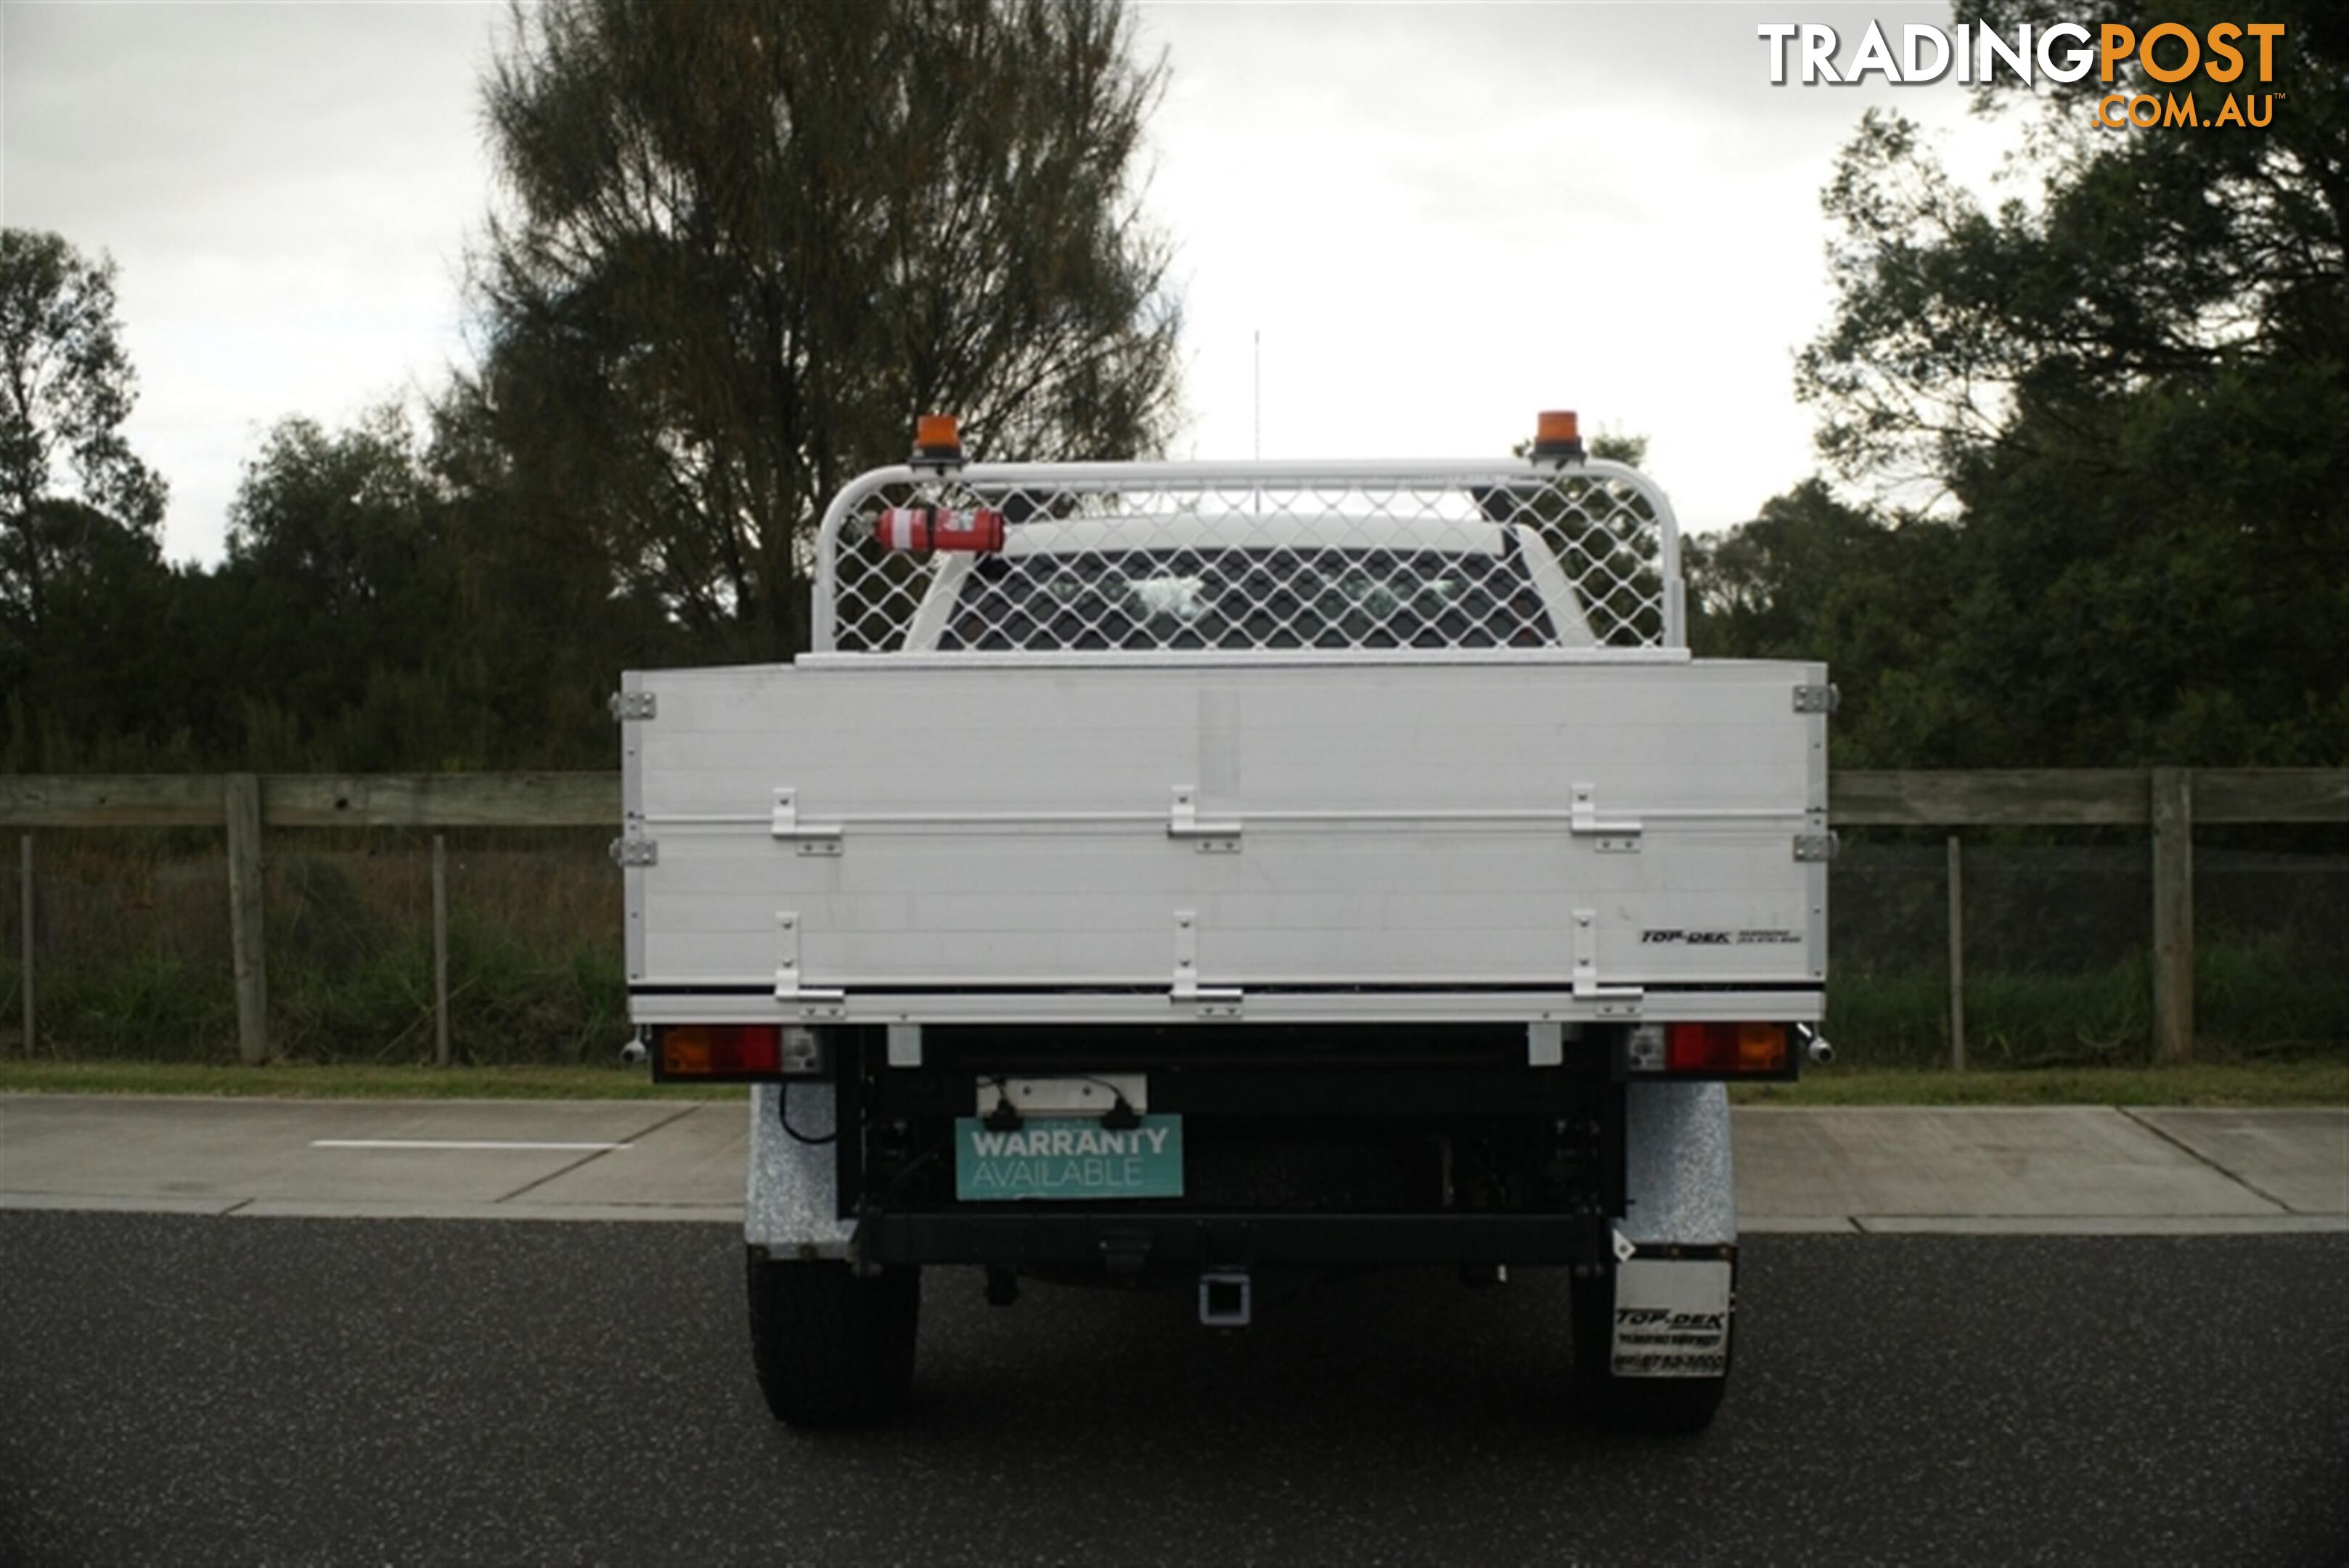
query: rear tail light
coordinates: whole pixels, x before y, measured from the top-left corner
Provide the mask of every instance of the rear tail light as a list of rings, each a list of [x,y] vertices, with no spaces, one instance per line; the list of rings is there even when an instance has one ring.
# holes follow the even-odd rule
[[[1633,1031],[1627,1063],[1633,1073],[1715,1076],[1784,1074],[1789,1065],[1789,1030],[1783,1024],[1760,1023],[1677,1023],[1644,1025]]]
[[[820,1038],[808,1029],[771,1024],[680,1024],[656,1029],[656,1077],[714,1080],[776,1077],[819,1074],[823,1066]]]
[[[993,509],[957,510],[929,505],[885,508],[874,521],[875,536],[884,550],[895,552],[953,551],[973,553],[999,552],[1004,547],[1006,518],[1001,511]]]
[[[1787,1062],[1786,1030],[1778,1024],[1748,1023],[1709,1023],[1667,1024],[1666,1064],[1668,1072],[1765,1073],[1782,1071]]]

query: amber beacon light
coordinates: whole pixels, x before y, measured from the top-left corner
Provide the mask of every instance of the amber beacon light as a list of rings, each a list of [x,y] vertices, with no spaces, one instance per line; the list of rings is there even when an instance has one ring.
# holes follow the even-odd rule
[[[912,461],[917,465],[958,465],[965,461],[957,416],[943,414],[923,414],[917,420]]]
[[[1546,410],[1537,413],[1537,429],[1531,454],[1537,461],[1565,462],[1581,460],[1585,454],[1585,448],[1578,432],[1578,414],[1573,410]]]

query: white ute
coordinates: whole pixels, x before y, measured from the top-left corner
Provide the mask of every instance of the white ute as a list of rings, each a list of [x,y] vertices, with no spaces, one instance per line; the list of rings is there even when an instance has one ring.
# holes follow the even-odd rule
[[[1161,1285],[1195,1293],[1203,1323],[1230,1328],[1326,1274],[1379,1265],[1445,1265],[1479,1282],[1547,1265],[1569,1271],[1578,1407],[1606,1426],[1689,1431],[1712,1419],[1730,1369],[1736,1233],[1724,1080],[1789,1078],[1818,1043],[1826,972],[1827,679],[1817,663],[1692,659],[1685,647],[1676,527],[1663,494],[1632,469],[1585,458],[1571,415],[1545,415],[1529,458],[1453,462],[981,464],[966,462],[951,420],[925,418],[912,462],[858,477],[830,505],[812,556],[813,649],[790,665],[631,672],[613,704],[623,727],[627,968],[633,1016],[661,1080],[752,1082],[746,1236],[753,1358],[773,1413],[800,1427],[865,1424],[893,1413],[912,1383],[923,1264],[981,1265],[989,1300],[1009,1305],[1024,1279]]]

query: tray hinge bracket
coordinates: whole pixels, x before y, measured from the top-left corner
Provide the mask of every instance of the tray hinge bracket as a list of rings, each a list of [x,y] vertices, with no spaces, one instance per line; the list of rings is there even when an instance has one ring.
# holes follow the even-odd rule
[[[1593,784],[1578,782],[1571,786],[1571,810],[1570,831],[1575,836],[1592,838],[1596,853],[1640,853],[1642,826],[1639,819],[1629,817],[1601,818],[1598,813]]]
[[[615,865],[622,868],[650,867],[657,864],[657,841],[632,832],[610,842],[608,853]]]
[[[1203,820],[1198,817],[1195,785],[1174,785],[1168,829],[1169,838],[1191,841],[1201,854],[1237,854],[1241,848],[1242,824],[1236,819]]]
[[[1839,710],[1839,689],[1833,683],[1798,684],[1793,688],[1793,711],[1798,714],[1816,713],[1833,715]]]
[[[1174,910],[1174,962],[1170,1001],[1191,1007],[1193,1016],[1204,1019],[1241,1017],[1245,993],[1237,987],[1204,987],[1198,982],[1197,918],[1194,909]]]
[[[617,722],[653,720],[657,715],[657,694],[648,691],[625,691],[612,694],[606,705],[613,720]]]
[[[1599,979],[1598,962],[1598,925],[1596,909],[1579,909],[1573,911],[1573,989],[1578,1000],[1595,1002],[1600,1017],[1635,1017],[1640,1015],[1644,997],[1642,988],[1604,985]]]
[[[778,1002],[799,1006],[801,1018],[825,1019],[844,1017],[846,1010],[843,990],[803,986],[801,967],[801,925],[798,911],[785,910],[777,913],[777,961],[774,995]]]
[[[1833,861],[1839,850],[1839,836],[1832,831],[1795,835],[1793,840],[1793,859],[1799,863]]]
[[[774,789],[771,833],[774,840],[793,842],[802,857],[837,857],[843,852],[843,829],[838,824],[822,825],[801,823],[796,811],[796,789],[787,786]]]

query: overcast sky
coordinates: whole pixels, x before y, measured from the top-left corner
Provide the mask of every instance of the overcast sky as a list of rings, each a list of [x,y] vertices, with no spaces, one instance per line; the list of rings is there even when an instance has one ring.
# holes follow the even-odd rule
[[[1792,400],[1791,355],[1824,321],[1831,297],[1816,193],[1866,105],[1888,102],[1943,130],[1951,166],[1980,182],[2010,137],[1969,119],[1957,86],[1772,87],[1757,22],[1830,21],[1853,43],[1869,19],[1947,23],[1943,5],[1668,4],[1143,6],[1140,41],[1172,71],[1155,129],[1148,206],[1175,242],[1185,305],[1186,425],[1174,456],[1247,457],[1256,440],[1253,335],[1262,333],[1261,441],[1265,457],[1503,454],[1543,407],[1576,407],[1586,426],[1651,436],[1650,466],[1695,529],[1733,524],[1811,469],[1811,412]],[[0,217],[115,256],[128,344],[142,385],[130,438],[172,485],[165,548],[175,558],[217,559],[238,474],[270,423],[295,412],[338,423],[382,397],[422,393],[464,357],[461,258],[491,197],[475,84],[505,28],[502,6],[477,4],[50,5],[0,5]]]

